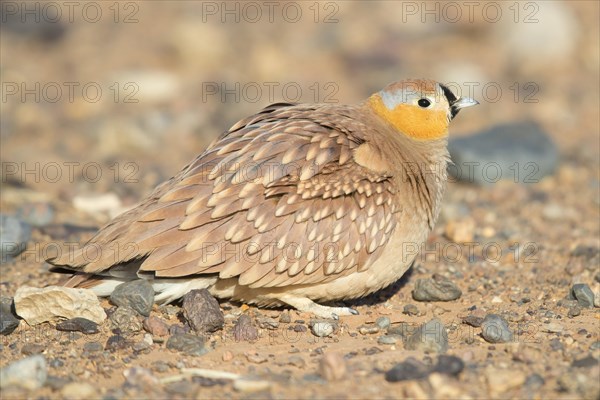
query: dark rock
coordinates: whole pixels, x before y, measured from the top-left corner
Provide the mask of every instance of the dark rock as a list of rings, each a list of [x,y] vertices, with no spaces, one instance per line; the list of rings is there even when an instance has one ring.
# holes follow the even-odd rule
[[[94,334],[99,332],[98,328],[98,324],[92,321],[85,318],[79,317],[69,319],[61,322],[56,325],[56,329],[60,331],[74,331],[81,332],[85,334]]]
[[[205,338],[191,334],[178,334],[170,337],[165,345],[169,349],[179,351],[186,354],[191,355],[197,356],[205,354],[209,351],[205,346]]]
[[[12,257],[16,256],[25,250],[28,241],[30,240],[32,231],[31,226],[24,221],[16,217],[3,214],[0,214],[0,264],[11,261]]]
[[[40,202],[30,203],[25,204],[18,209],[16,215],[24,221],[35,227],[42,227],[47,225],[51,223],[54,218],[55,211],[52,205],[48,203]]]
[[[104,348],[112,352],[119,350],[127,349],[132,347],[133,343],[125,338],[124,336],[120,335],[111,335],[108,339]]]
[[[579,359],[573,361],[571,365],[576,368],[591,368],[599,365],[599,360],[590,355],[589,356]]]
[[[554,338],[549,341],[550,348],[554,351],[560,351],[564,349],[564,346],[558,338]]]
[[[16,316],[14,312],[13,300],[12,298],[2,297],[0,300],[0,334],[7,335],[11,333],[19,326],[20,320]]]
[[[581,307],[586,308],[594,308],[594,294],[590,288],[587,284],[576,284],[572,286],[571,292],[572,296],[576,299]]]
[[[140,279],[132,281],[126,282],[117,286],[110,297],[110,301],[117,306],[129,306],[141,315],[148,317],[154,302],[154,290],[149,282],[143,279]]]
[[[482,329],[482,335],[484,339],[488,342],[493,343],[505,343],[513,341],[513,334],[510,329],[508,323],[505,319],[498,315],[494,314],[488,314],[485,318],[481,325]]]
[[[246,314],[242,314],[238,319],[235,324],[233,328],[233,334],[234,338],[237,342],[244,341],[254,341],[258,339],[258,332],[257,328],[253,325],[250,317]]]
[[[143,320],[143,326],[145,330],[153,335],[158,336],[165,336],[169,335],[169,326],[165,321],[158,317],[151,316]]]
[[[410,380],[417,380],[424,379],[431,373],[430,368],[421,362],[411,357],[409,357],[403,362],[397,364],[392,368],[386,372],[385,377],[386,381],[391,382],[396,382]]]
[[[465,365],[461,358],[454,356],[444,355],[440,355],[436,364],[433,371],[452,376],[458,376],[464,369]]]
[[[450,175],[456,179],[480,185],[492,184],[501,179],[505,179],[524,184],[539,182],[542,178],[553,173],[558,163],[559,155],[556,147],[546,132],[537,123],[530,121],[497,126],[487,131],[471,136],[450,139],[448,147],[453,163],[448,169]]]
[[[447,351],[448,347],[448,336],[446,328],[442,322],[439,319],[435,318],[422,325],[410,336],[406,339],[405,346],[406,350],[418,350],[428,352],[432,352],[443,353]]]
[[[224,316],[216,299],[205,289],[199,290],[192,290],[183,297],[183,302],[182,306],[184,315],[193,330],[200,334],[211,333],[222,329],[224,325]]]
[[[415,288],[412,293],[414,299],[418,301],[450,301],[458,299],[462,294],[461,290],[450,280],[438,274],[434,274],[431,279],[416,279]]]

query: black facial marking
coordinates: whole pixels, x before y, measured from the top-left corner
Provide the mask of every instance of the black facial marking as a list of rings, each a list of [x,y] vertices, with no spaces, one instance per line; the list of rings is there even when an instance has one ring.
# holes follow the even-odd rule
[[[459,109],[454,107],[454,103],[458,100],[457,98],[448,87],[442,84],[440,84],[441,89],[442,88],[444,95],[446,98],[450,106],[451,116],[452,120],[458,113]]]

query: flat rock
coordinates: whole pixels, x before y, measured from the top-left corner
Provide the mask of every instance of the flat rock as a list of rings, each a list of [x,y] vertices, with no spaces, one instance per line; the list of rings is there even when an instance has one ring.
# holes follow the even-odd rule
[[[16,361],[1,369],[0,370],[0,388],[4,388],[12,386],[20,387],[29,390],[34,390],[43,386],[47,380],[48,372],[47,362],[43,356],[38,354]]]
[[[454,283],[444,276],[435,273],[432,278],[418,279],[415,284],[415,288],[412,293],[413,298],[418,301],[450,301],[458,299],[462,295],[462,291]]]
[[[80,317],[69,319],[61,322],[56,325],[56,329],[60,331],[72,331],[81,332],[85,334],[93,334],[98,333],[98,324],[88,319]]]
[[[99,324],[103,322],[106,318],[106,314],[104,310],[100,305],[98,298],[92,290],[71,288],[55,286],[51,286],[44,288],[37,288],[26,286],[17,289],[14,300],[15,308],[17,315],[24,319],[30,325],[36,325],[44,322],[62,319],[69,319],[79,317],[85,318]]]
[[[495,314],[488,314],[484,319],[481,325],[483,338],[488,342],[493,343],[505,343],[513,341],[513,334],[506,320],[500,316]]]
[[[177,334],[170,337],[165,345],[169,349],[174,350],[190,355],[197,356],[205,354],[209,351],[205,346],[205,341],[202,337],[191,334]]]
[[[129,306],[141,315],[148,317],[154,303],[154,290],[151,284],[146,279],[139,279],[118,285],[110,296],[110,301],[117,306]]]
[[[224,325],[224,316],[217,300],[205,289],[193,290],[183,296],[183,304],[182,302],[183,313],[191,328],[199,334],[212,333],[222,329]]]
[[[0,334],[7,335],[13,332],[18,326],[20,321],[16,317],[13,312],[13,298],[2,297],[0,300]]]
[[[0,214],[0,264],[8,262],[15,256],[16,256],[25,250],[27,242],[30,240],[32,231],[31,226],[24,221],[17,217],[3,214]]]
[[[456,179],[480,185],[490,185],[501,179],[505,179],[524,184],[539,182],[542,178],[553,173],[557,166],[559,158],[557,148],[545,131],[533,121],[526,121],[496,126],[487,131],[466,137],[450,139],[448,148],[454,164],[448,168],[449,174]]]
[[[448,348],[448,334],[446,328],[440,319],[435,318],[420,326],[412,335],[411,335],[406,339],[405,346],[406,350],[418,350],[428,352],[445,353]]]

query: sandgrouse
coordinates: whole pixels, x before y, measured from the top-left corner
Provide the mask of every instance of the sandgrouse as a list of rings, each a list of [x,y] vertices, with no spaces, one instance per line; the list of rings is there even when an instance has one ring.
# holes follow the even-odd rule
[[[430,80],[411,80],[391,84],[358,105],[306,104],[274,104],[236,123],[175,176],[160,185],[136,207],[117,217],[105,226],[83,247],[47,260],[61,269],[74,273],[65,286],[92,288],[99,296],[109,296],[116,286],[128,280],[147,279],[152,283],[158,302],[172,302],[193,289],[207,288],[213,296],[264,306],[289,306],[323,317],[356,314],[352,308],[326,306],[316,303],[357,298],[384,288],[399,279],[414,261],[415,254],[405,250],[423,244],[436,221],[446,181],[448,125],[460,110],[479,103],[469,98],[457,98],[446,86]]]

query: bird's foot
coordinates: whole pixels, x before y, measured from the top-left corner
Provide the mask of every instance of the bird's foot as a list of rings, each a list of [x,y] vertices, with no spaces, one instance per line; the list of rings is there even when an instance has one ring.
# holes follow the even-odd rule
[[[298,297],[286,295],[278,299],[302,312],[311,313],[320,318],[333,319],[339,319],[340,316],[359,315],[358,311],[349,307],[333,307],[320,305],[309,299],[304,297]]]

